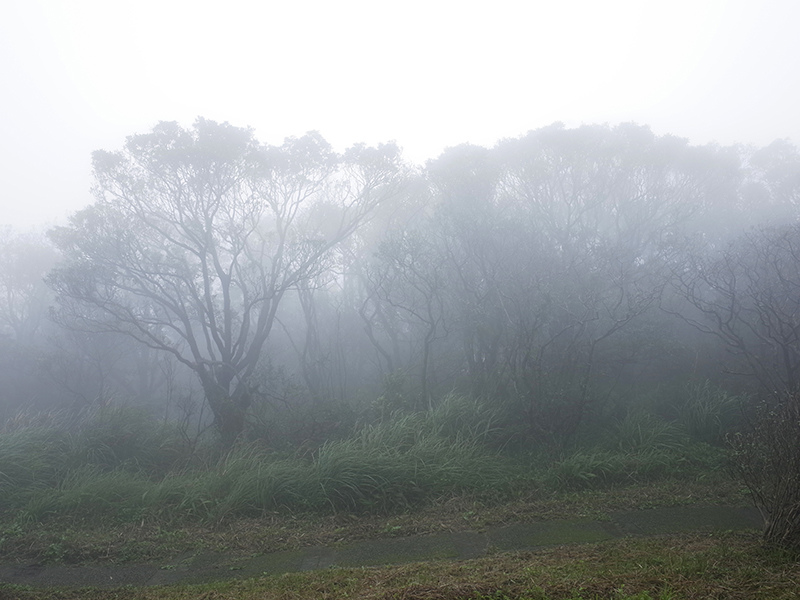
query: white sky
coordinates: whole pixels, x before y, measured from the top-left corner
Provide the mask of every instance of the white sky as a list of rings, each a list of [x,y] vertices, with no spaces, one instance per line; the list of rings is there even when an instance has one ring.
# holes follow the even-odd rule
[[[22,227],[51,224],[90,202],[90,153],[96,149],[118,150],[127,135],[149,131],[159,120],[176,120],[187,126],[198,116],[255,128],[260,141],[279,144],[285,136],[318,129],[338,150],[357,142],[398,141],[408,159],[420,163],[439,154],[444,148],[466,142],[487,145],[561,120],[566,124],[635,122],[703,144],[711,142],[765,145],[777,138],[800,139],[800,0],[485,0],[481,2],[441,0],[0,0],[0,222]]]

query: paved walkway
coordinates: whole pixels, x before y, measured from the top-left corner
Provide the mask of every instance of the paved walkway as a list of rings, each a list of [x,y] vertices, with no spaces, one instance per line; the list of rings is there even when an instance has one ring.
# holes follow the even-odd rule
[[[527,523],[491,528],[482,532],[469,531],[367,541],[332,547],[312,547],[254,557],[238,557],[213,553],[190,554],[159,564],[88,565],[74,566],[32,564],[0,564],[0,582],[38,586],[80,587],[91,586],[157,585],[183,583],[200,583],[231,578],[245,578],[334,567],[358,567],[446,559],[468,559],[480,557],[491,551],[531,550],[556,545],[596,542],[630,536],[642,536],[675,533],[735,530],[761,528],[761,519],[756,509],[737,507],[707,507],[692,506],[612,513],[607,520],[583,519]]]

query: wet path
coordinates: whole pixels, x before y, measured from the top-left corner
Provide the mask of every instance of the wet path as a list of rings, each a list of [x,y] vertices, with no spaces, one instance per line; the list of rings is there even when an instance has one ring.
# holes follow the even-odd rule
[[[641,536],[676,533],[756,529],[761,527],[761,519],[756,509],[737,507],[705,507],[691,506],[611,513],[607,520],[583,519],[526,523],[493,528],[480,532],[469,531],[375,540],[328,547],[312,547],[253,557],[239,557],[214,553],[190,554],[159,564],[90,565],[72,566],[29,564],[0,564],[0,582],[28,585],[70,587],[94,586],[155,585],[182,583],[199,583],[231,578],[245,578],[334,567],[359,567],[432,560],[477,558],[491,552],[535,549],[555,545],[596,542],[630,536]]]

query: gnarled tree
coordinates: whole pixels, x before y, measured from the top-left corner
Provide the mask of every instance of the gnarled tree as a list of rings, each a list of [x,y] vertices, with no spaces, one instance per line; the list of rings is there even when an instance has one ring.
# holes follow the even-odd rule
[[[795,397],[800,391],[800,224],[795,223],[779,227],[759,228],[745,233],[715,255],[695,254],[676,272],[676,287],[697,310],[696,314],[681,314],[685,320],[700,330],[717,336],[737,360],[727,368],[729,372],[755,377],[765,391]]]
[[[122,332],[153,348],[168,352],[197,374],[223,440],[230,443],[242,432],[252,392],[251,377],[275,322],[277,311],[285,294],[324,269],[331,250],[358,228],[380,202],[397,193],[402,180],[399,150],[391,144],[372,148],[357,146],[338,156],[317,133],[286,140],[282,146],[262,146],[255,140],[251,130],[199,119],[189,131],[173,123],[160,123],[151,133],[129,137],[122,152],[95,152],[96,203],[73,216],[68,226],[55,229],[52,234],[66,261],[49,279],[59,296],[61,322],[82,330]]]

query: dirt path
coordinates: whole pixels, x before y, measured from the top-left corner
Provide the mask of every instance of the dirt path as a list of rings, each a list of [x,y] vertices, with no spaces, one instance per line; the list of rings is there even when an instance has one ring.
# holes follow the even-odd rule
[[[761,528],[761,518],[754,508],[707,506],[688,506],[612,513],[607,520],[580,519],[518,524],[488,529],[482,532],[470,531],[374,540],[337,546],[313,547],[258,556],[238,556],[215,553],[189,554],[156,564],[101,564],[72,566],[34,563],[0,564],[0,582],[34,586],[59,587],[95,587],[144,586],[183,583],[199,583],[232,578],[246,578],[337,566],[348,567],[370,566],[431,560],[476,558],[495,551],[529,550],[556,545],[595,542],[629,536],[641,536],[693,532],[720,531]]]

